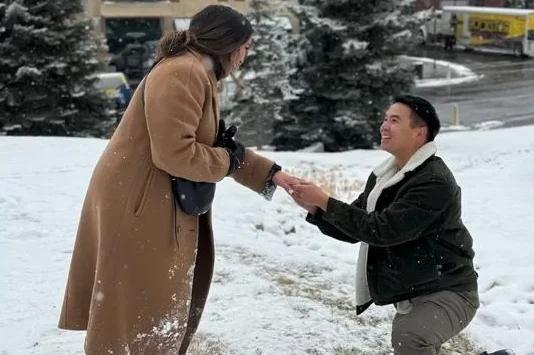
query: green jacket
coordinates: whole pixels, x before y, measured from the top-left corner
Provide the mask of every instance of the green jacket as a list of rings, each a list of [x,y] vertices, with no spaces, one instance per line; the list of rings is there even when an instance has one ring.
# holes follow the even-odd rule
[[[372,301],[378,305],[384,305],[443,290],[460,291],[470,291],[477,290],[477,275],[473,267],[473,258],[472,239],[461,219],[461,192],[452,174],[441,158],[432,155],[413,170],[407,172],[401,181],[383,190],[378,198],[374,212],[366,212],[367,198],[375,185],[377,177],[373,172],[369,178],[363,193],[350,205],[332,198],[328,201],[327,212],[308,215],[307,221],[318,226],[323,233],[339,240],[351,243],[363,241],[369,244],[367,267],[367,277]],[[370,304],[358,308],[358,313],[363,312]]]

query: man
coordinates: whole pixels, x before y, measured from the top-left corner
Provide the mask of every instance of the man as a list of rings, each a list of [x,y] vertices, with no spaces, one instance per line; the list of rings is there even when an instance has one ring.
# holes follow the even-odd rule
[[[395,98],[385,115],[380,130],[382,148],[393,155],[376,168],[368,179],[364,192],[350,205],[334,199],[313,183],[303,182],[293,185],[291,193],[296,202],[309,211],[307,221],[317,226],[325,234],[343,241],[353,243],[360,242],[357,278],[357,313],[360,314],[373,303],[379,305],[394,304],[397,311],[392,324],[392,345],[396,355],[417,354],[437,354],[442,344],[465,328],[474,316],[478,306],[477,275],[473,267],[472,239],[461,219],[461,192],[446,164],[436,155],[436,146],[433,140],[439,131],[440,123],[434,107],[422,97],[403,95]]]

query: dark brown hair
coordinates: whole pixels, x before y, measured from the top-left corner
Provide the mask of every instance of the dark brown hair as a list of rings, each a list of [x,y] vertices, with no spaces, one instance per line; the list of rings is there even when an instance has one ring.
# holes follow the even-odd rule
[[[230,7],[221,5],[209,5],[192,17],[190,24],[189,29],[184,31],[175,31],[165,34],[160,41],[156,63],[165,58],[183,54],[187,50],[194,50],[203,54],[210,56],[214,62],[214,68],[218,81],[230,74],[231,66],[231,55],[251,37],[252,33],[252,26],[245,16]]]
[[[418,126],[425,125],[427,128],[427,133],[426,142],[433,141],[435,137],[439,132],[440,128],[440,121],[437,113],[433,105],[429,101],[422,97],[406,94],[395,96],[392,103],[401,103],[409,107],[411,111],[411,123],[412,123]]]

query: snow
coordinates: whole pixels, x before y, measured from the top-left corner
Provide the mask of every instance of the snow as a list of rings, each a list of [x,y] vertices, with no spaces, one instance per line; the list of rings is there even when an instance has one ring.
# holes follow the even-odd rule
[[[11,21],[17,18],[19,18],[23,20],[27,20],[29,16],[28,9],[25,7],[16,2],[14,2],[9,5],[5,11],[5,16],[8,21]]]
[[[344,53],[346,54],[350,54],[354,51],[360,51],[364,50],[368,47],[369,43],[369,42],[364,41],[360,41],[356,39],[347,39],[342,45],[344,49]]]
[[[489,7],[467,6],[444,6],[442,11],[461,13],[477,13],[501,15],[524,16],[534,13],[534,10],[530,9],[501,8],[499,7]]]
[[[22,78],[27,77],[34,78],[39,77],[43,74],[42,73],[41,71],[34,67],[27,66],[23,66],[18,68],[16,74],[15,73],[16,80],[20,80]]]
[[[354,283],[357,246],[340,242],[326,237],[304,221],[305,212],[296,207],[283,191],[278,191],[271,203],[229,179],[218,185],[214,209],[214,225],[217,255],[213,282],[207,307],[199,329],[199,339],[218,344],[223,351],[211,353],[252,354],[330,354],[335,353],[390,354],[389,336],[393,306],[373,307],[358,318],[354,309]],[[0,320],[0,355],[36,354],[83,354],[83,332],[63,331],[56,329],[82,201],[92,170],[106,144],[106,140],[45,137],[0,137],[0,275],[0,302],[2,313]],[[456,132],[439,135],[437,139],[438,153],[449,164],[463,192],[463,218],[474,239],[475,263],[479,277],[481,308],[465,333],[483,349],[513,348],[518,355],[534,355],[534,237],[534,139],[534,125],[504,129]],[[356,197],[371,170],[387,157],[387,153],[377,150],[357,150],[341,153],[280,152],[262,151],[288,170],[308,178],[320,181],[340,199],[349,200]],[[175,320],[169,319],[158,331],[165,331]]]
[[[342,31],[344,30],[348,27],[340,21],[334,19],[328,18],[311,17],[309,20],[318,26],[325,26],[329,28],[334,31]]]
[[[481,79],[483,76],[477,74],[467,67],[459,64],[442,60],[437,60],[430,58],[406,56],[402,54],[401,59],[405,59],[410,61],[435,64],[436,66],[448,68],[449,72],[445,78],[416,79],[416,87],[420,88],[425,87],[435,87],[447,85],[456,85],[464,83],[473,82]]]

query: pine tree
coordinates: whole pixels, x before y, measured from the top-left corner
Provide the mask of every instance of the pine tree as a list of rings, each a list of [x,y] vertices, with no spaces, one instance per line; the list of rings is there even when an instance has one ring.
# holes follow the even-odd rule
[[[299,149],[321,142],[327,151],[374,147],[379,141],[379,128],[383,114],[392,96],[410,90],[413,85],[414,74],[411,69],[400,65],[398,55],[406,51],[416,43],[416,34],[422,19],[414,14],[414,6],[412,0],[307,0],[298,9],[303,25],[303,38],[300,44],[302,49],[296,72],[291,78],[291,85],[300,89],[297,99],[289,101],[284,112],[284,119],[276,123],[274,144],[278,149],[285,150]]]
[[[0,6],[0,130],[7,134],[103,136],[108,134],[116,120],[113,103],[94,87],[95,78],[94,73],[102,64],[98,57],[98,51],[103,42],[95,37],[92,33],[90,22],[83,17],[83,10],[80,0],[6,0]]]
[[[272,138],[272,127],[274,120],[279,119],[281,109],[289,92],[288,80],[291,59],[287,51],[287,42],[290,35],[284,25],[284,18],[276,14],[272,0],[251,0],[249,4],[251,11],[249,16],[254,29],[253,44],[245,63],[236,79],[236,89],[231,99],[231,103],[225,107],[228,122],[238,124],[240,128],[240,138],[246,143],[260,146],[270,142]]]

